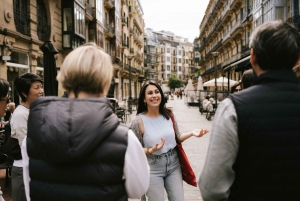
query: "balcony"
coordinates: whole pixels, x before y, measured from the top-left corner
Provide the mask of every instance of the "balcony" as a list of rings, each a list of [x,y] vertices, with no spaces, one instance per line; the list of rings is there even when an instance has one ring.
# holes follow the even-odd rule
[[[17,9],[14,9],[14,19],[17,31],[25,35],[30,36],[30,16],[25,13],[24,13]]]
[[[144,28],[143,25],[138,17],[138,16],[137,14],[133,20],[134,23],[139,30],[140,31],[142,32]]]
[[[230,31],[228,31],[223,38],[224,43],[227,39],[231,38],[230,37]]]
[[[93,8],[89,3],[85,2],[85,12],[86,10],[85,15],[87,20],[88,19],[90,21],[94,20],[93,19]]]
[[[241,57],[244,57],[249,55],[250,53],[250,47],[249,49],[248,45],[244,46],[242,46],[241,49],[241,53],[242,53]]]
[[[240,31],[238,30],[243,30],[243,27],[242,22],[243,21],[239,20],[237,21],[236,21],[235,25],[232,27],[230,33],[231,31],[231,35],[235,34],[233,33]]]
[[[130,54],[134,54],[134,48],[130,48]]]
[[[232,3],[228,3],[224,9],[222,13],[222,19],[223,19],[228,16],[228,13],[229,15],[232,11],[230,9],[230,4]]]
[[[122,26],[127,26],[127,18],[126,17],[122,17]]]
[[[241,53],[238,53],[236,54],[232,56],[231,55],[230,62],[231,63],[232,63],[240,59],[241,57]]]
[[[130,35],[134,35],[134,30],[132,29],[130,29]]]
[[[124,5],[126,5],[126,0],[121,0],[121,4]]]
[[[41,23],[43,22],[38,21],[37,32],[37,34],[39,38],[39,40],[44,41],[49,41],[50,36],[51,32],[51,26],[50,26],[47,24]]]
[[[111,10],[114,6],[114,2],[115,4],[114,0],[104,0],[104,7],[109,10],[110,8]]]
[[[128,42],[127,41],[123,41],[122,44],[121,48],[123,49],[128,48]]]
[[[104,24],[105,28],[106,28],[104,32],[106,36],[106,38],[113,38],[115,35],[115,30],[113,26],[111,25],[113,24],[109,24],[105,22]]]

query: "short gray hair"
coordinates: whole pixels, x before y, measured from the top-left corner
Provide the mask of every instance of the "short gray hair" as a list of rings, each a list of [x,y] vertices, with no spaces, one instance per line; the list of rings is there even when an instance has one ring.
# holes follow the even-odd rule
[[[254,31],[251,36],[250,41],[249,47],[253,49],[256,55],[257,59],[257,63],[262,70],[288,69],[292,69],[296,63],[300,55],[300,35],[295,27],[291,24],[286,22],[278,21],[272,21],[263,24],[256,29]]]

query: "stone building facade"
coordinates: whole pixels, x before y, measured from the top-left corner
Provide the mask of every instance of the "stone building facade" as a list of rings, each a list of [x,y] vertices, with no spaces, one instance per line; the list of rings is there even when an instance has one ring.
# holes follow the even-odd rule
[[[163,31],[155,31],[148,27],[145,31],[145,59],[144,63],[146,70],[147,79],[157,82],[162,86],[165,91],[169,90],[167,86],[168,80],[171,74],[175,74],[178,78],[182,80],[184,84],[187,84],[188,79],[195,79],[194,53],[193,48],[193,44],[191,43],[185,38],[180,37],[171,32]]]
[[[139,0],[12,0],[1,0],[0,12],[4,17],[0,18],[0,77],[8,80],[12,87],[13,101],[19,104],[19,99],[13,85],[13,80],[18,76],[26,72],[31,72],[44,77],[43,53],[39,48],[47,41],[51,41],[54,47],[58,50],[58,54],[54,55],[58,72],[64,59],[69,52],[86,42],[95,42],[100,48],[111,56],[114,67],[114,75],[112,88],[113,96],[119,99],[127,99],[129,96],[129,69],[132,69],[132,87],[133,97],[136,97],[142,83],[138,81],[143,79],[144,75],[143,68],[143,50],[144,46],[143,39],[144,24],[142,7]],[[59,86],[59,96],[63,94],[63,89]]]
[[[300,5],[298,0],[210,0],[205,12],[205,15],[200,24],[200,36],[194,40],[195,63],[200,72],[204,82],[205,81],[215,78],[215,67],[217,72],[217,78],[223,76],[237,81],[241,79],[243,71],[251,68],[250,59],[249,38],[254,29],[263,23],[274,20],[293,21],[294,24],[299,26],[299,9]]]

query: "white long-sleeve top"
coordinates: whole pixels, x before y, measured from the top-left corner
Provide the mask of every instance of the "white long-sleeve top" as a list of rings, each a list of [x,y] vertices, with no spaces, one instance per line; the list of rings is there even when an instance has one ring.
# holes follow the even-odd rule
[[[139,198],[146,193],[148,189],[150,181],[150,170],[145,153],[140,143],[135,135],[132,130],[128,130],[128,142],[127,149],[125,155],[125,162],[123,171],[125,180],[125,186],[127,193],[128,198]],[[27,151],[27,135],[24,139],[21,149],[23,161],[23,173],[25,189],[27,201],[30,201],[30,191],[29,184],[30,180],[29,171],[29,159]]]

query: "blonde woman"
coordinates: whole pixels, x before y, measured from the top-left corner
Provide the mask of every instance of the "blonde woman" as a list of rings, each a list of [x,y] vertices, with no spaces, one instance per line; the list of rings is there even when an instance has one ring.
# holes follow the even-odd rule
[[[90,201],[97,200],[107,201],[122,200],[127,201],[127,197],[138,198],[147,191],[149,184],[149,168],[142,147],[132,131],[125,126],[119,124],[118,117],[114,114],[109,100],[105,97],[109,88],[113,74],[113,68],[110,57],[94,44],[90,43],[73,50],[65,59],[57,79],[68,93],[68,98],[48,97],[42,98],[31,105],[28,123],[28,135],[25,143],[23,143],[22,152],[24,160],[24,179],[27,199],[48,201],[52,200],[59,201],[73,200],[80,201],[86,200]]]

